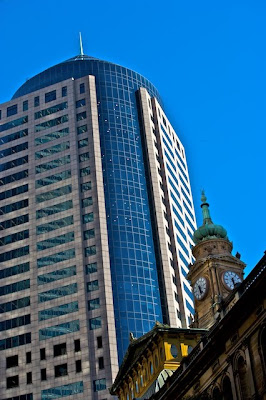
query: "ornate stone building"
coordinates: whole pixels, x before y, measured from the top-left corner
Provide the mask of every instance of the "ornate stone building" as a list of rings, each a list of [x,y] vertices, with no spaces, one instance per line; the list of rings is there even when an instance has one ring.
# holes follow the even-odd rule
[[[191,335],[196,331],[201,332],[200,339],[189,354],[182,353],[183,359],[176,364],[176,370],[151,392],[149,382],[147,382],[147,389],[142,396],[135,392],[127,397],[120,396],[120,400],[139,399],[165,400],[198,399],[235,400],[266,399],[266,315],[265,311],[266,301],[265,291],[266,263],[266,253],[245,280],[243,280],[243,271],[245,264],[241,261],[238,252],[235,257],[231,254],[232,246],[223,227],[213,224],[210,216],[209,207],[203,192],[202,198],[203,224],[194,234],[195,247],[191,250],[196,260],[190,269],[188,277],[191,281],[195,298],[195,317],[191,327],[187,332]],[[118,377],[111,389],[113,394],[120,394],[116,390],[123,382],[123,370],[120,369]],[[137,348],[135,354],[134,365],[141,364],[141,358],[137,357]],[[161,371],[158,370],[153,379],[159,379]]]

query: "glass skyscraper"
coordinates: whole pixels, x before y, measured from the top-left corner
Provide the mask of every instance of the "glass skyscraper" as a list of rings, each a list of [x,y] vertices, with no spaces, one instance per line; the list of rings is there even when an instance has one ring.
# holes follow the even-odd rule
[[[191,289],[185,277],[192,258],[190,251],[193,231],[196,227],[194,210],[184,148],[166,115],[158,91],[147,79],[132,70],[85,55],[80,55],[55,66],[31,78],[17,90],[11,101],[0,105],[0,262],[0,361],[0,399],[46,400],[70,396],[76,399],[110,399],[108,391],[128,346],[130,332],[137,338],[150,330],[157,320],[175,326],[186,327],[194,310]]]

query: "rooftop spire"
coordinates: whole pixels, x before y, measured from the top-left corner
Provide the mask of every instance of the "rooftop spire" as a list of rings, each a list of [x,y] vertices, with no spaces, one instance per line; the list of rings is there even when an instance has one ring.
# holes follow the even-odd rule
[[[80,55],[83,56],[84,55],[83,48],[82,39],[81,32],[79,32],[80,46]]]
[[[203,217],[203,225],[209,224],[213,224],[212,220],[211,219],[209,207],[209,204],[207,203],[207,199],[205,195],[205,191],[203,189],[202,192],[201,199],[202,203],[201,205]]]

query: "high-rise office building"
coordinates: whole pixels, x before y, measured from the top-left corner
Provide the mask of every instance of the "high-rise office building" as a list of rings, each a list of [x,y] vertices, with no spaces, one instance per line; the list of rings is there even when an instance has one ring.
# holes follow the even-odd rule
[[[108,389],[116,375],[118,366],[128,346],[130,331],[137,338],[151,329],[157,320],[178,327],[187,326],[193,309],[193,298],[186,277],[191,259],[190,248],[196,224],[184,148],[166,115],[158,91],[150,82],[138,73],[120,66],[81,54],[33,77],[18,89],[11,101],[0,105],[0,229],[0,297],[0,399],[46,400],[70,396],[76,399],[109,399]]]

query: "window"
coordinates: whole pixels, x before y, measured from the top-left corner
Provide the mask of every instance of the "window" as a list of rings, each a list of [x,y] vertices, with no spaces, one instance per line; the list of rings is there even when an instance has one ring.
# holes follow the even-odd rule
[[[28,100],[24,101],[23,102],[23,111],[27,111],[28,109]]]
[[[45,201],[51,200],[51,199],[63,196],[68,194],[72,192],[72,187],[71,185],[67,185],[47,192],[42,193],[36,196],[36,202],[39,203]]]
[[[17,114],[17,105],[13,105],[7,108],[7,117],[9,117],[13,115]]]
[[[0,138],[0,145],[5,144],[18,139],[28,136],[28,129],[24,129],[24,130],[19,131],[6,136],[4,136]],[[0,126],[0,130],[1,132],[1,128]]]
[[[92,222],[94,220],[94,216],[93,212],[86,214],[82,216],[82,219],[84,224]]]
[[[23,208],[28,207],[28,199],[25,199],[14,203],[8,204],[2,207],[0,207],[0,215],[8,214],[8,213],[19,210]]]
[[[5,163],[0,164],[0,168],[1,172],[8,170],[12,168],[14,168],[28,163],[28,156],[24,156],[19,158],[13,159],[12,160]]]
[[[68,150],[70,147],[70,142],[68,141],[66,142],[57,144],[48,148],[43,149],[35,153],[35,158],[36,160],[39,159],[56,154],[59,152]]]
[[[81,133],[87,132],[87,125],[86,124],[84,125],[77,127],[77,134],[83,134]]]
[[[85,257],[88,257],[96,254],[96,246],[94,245],[92,246],[86,247],[85,250]]]
[[[46,349],[45,348],[41,348],[40,351],[40,360],[45,360],[46,358]]]
[[[28,149],[28,142],[25,142],[18,145],[13,146],[1,151],[0,156],[0,158],[3,158],[7,156],[12,155],[14,154]]]
[[[15,258],[19,258],[29,254],[29,246],[26,246],[16,249],[3,253],[0,254],[0,262],[3,262],[15,259]]]
[[[41,209],[36,211],[36,219],[39,219],[45,217],[65,211],[70,209],[73,208],[73,204],[72,200],[67,200],[69,201],[61,202],[63,203],[54,204],[45,208]]]
[[[79,113],[76,115],[76,121],[78,121],[86,119],[86,111]]]
[[[34,99],[34,106],[36,107],[40,105],[40,101],[39,96],[36,96]]]
[[[0,200],[3,200],[7,198],[13,197],[20,194],[28,192],[28,185],[22,185],[6,191],[0,193]]]
[[[99,289],[99,287],[98,280],[93,280],[95,281],[88,282],[87,285],[87,291],[89,292],[94,291]]]
[[[79,331],[80,327],[79,324],[79,320],[74,320],[76,321],[72,321],[65,323],[60,324],[55,326],[47,327],[43,329],[39,330],[39,340],[44,340],[48,339],[52,337],[55,337],[67,334],[73,332]]]
[[[50,101],[56,100],[56,90],[53,90],[53,91],[46,93],[45,94],[45,103],[52,102]]]
[[[73,284],[66,285],[58,288],[54,288],[48,291],[44,292],[38,294],[38,302],[40,303],[66,296],[72,294],[77,293],[77,283],[71,283]]]
[[[31,354],[30,350],[29,352],[26,352],[26,363],[28,364],[32,362]]]
[[[24,124],[28,122],[28,116],[25,116],[18,119],[14,120],[11,121],[1,125],[0,128],[0,132],[2,132],[6,130],[11,129],[17,126]],[[24,131],[20,131],[19,133],[14,133],[10,135],[9,136],[13,137],[22,132]],[[1,139],[2,145],[3,143],[7,143],[6,141],[4,142],[2,141],[6,138],[8,138],[9,137],[5,137]],[[10,139],[13,140],[15,139]]]
[[[67,363],[63,364],[61,364],[54,367],[55,378],[68,375]]]
[[[80,343],[80,339],[76,339],[75,341],[74,339],[74,350],[75,352],[79,352],[81,349]]]
[[[51,120],[47,121],[44,122],[36,125],[35,128],[35,132],[40,132],[46,129],[57,126],[64,123],[68,121],[68,114],[61,116]]]
[[[25,297],[11,301],[4,303],[0,304],[0,313],[10,312],[11,311],[30,306],[30,297],[28,296],[26,297]]]
[[[102,379],[94,380],[93,382],[94,392],[99,392],[97,391],[105,390],[106,388],[106,379],[104,378]]]
[[[27,263],[24,263],[0,270],[0,279],[1,279],[12,276],[29,271],[30,267],[30,266],[29,262],[25,262]]]
[[[89,152],[85,152],[87,153],[84,153],[80,155],[79,156],[79,162],[83,162],[89,160],[90,156],[89,157]]]
[[[39,320],[40,321],[45,320],[64,315],[78,311],[78,303],[79,302],[75,301],[73,302],[59,305],[48,309],[42,310],[38,312]]]
[[[91,190],[92,186],[91,182],[88,182],[81,184],[81,191],[84,192],[90,190]]]
[[[42,285],[55,281],[62,279],[77,275],[76,274],[76,266],[73,266],[64,268],[60,269],[57,269],[49,273],[43,274],[44,275],[39,275],[37,278],[38,285]]]
[[[75,232],[67,232],[65,234],[51,238],[49,238],[43,241],[37,243],[37,251],[41,251],[46,249],[54,247],[67,243],[74,241],[75,238],[74,233]]]
[[[38,119],[52,114],[63,110],[68,108],[68,103],[66,102],[64,102],[53,106],[39,111],[34,114],[35,119]]]
[[[36,229],[36,234],[38,235],[56,230],[73,224],[74,223],[73,216],[69,216],[57,220],[53,220],[45,224],[37,226]],[[0,231],[1,229],[1,223],[0,225]]]
[[[67,86],[63,86],[65,87],[62,87],[62,97],[66,97],[67,95]]]
[[[104,358],[103,357],[99,357],[98,359],[98,363],[99,369],[100,370],[104,369]]]
[[[89,143],[89,142],[88,138],[85,138],[78,141],[78,148],[82,148],[88,145]]]
[[[95,309],[100,308],[100,299],[98,298],[94,299],[92,299],[88,301],[88,311],[94,310]]]
[[[76,108],[78,108],[86,105],[86,101],[85,98],[83,99],[79,99],[81,100],[76,101]]]
[[[82,208],[90,206],[93,204],[93,200],[92,197],[87,197],[89,198],[82,199]],[[92,217],[93,219],[93,214]],[[83,223],[85,223],[84,221]]]
[[[65,129],[58,130],[58,131],[46,134],[46,135],[35,138],[35,146],[50,142],[51,141],[67,136],[69,133],[69,128],[63,128]]]
[[[74,395],[79,393],[83,393],[83,382],[81,381],[70,384],[56,387],[47,389],[41,391],[41,400],[47,400],[60,398],[62,397]]]
[[[9,220],[2,221],[0,224],[0,231],[3,230],[5,230],[13,227],[16,226],[26,223],[29,221],[29,215],[27,214],[16,217],[15,217]]]
[[[57,183],[70,178],[71,176],[71,170],[66,170],[68,171],[63,171],[59,173],[52,175],[49,176],[42,179],[37,180],[35,183],[35,187],[37,188],[41,188],[44,186],[46,186],[52,184]],[[60,190],[59,188],[58,190]]]
[[[62,252],[57,253],[44,257],[37,259],[37,267],[40,268],[50,265],[52,265],[60,262],[63,261],[71,259],[75,257],[75,249],[70,249]]]
[[[97,272],[97,264],[95,261],[94,263],[90,263],[85,266],[86,274],[89,274]]]
[[[28,315],[24,315],[10,319],[0,321],[0,331],[5,331],[22,326],[28,325],[31,323],[30,314],[26,314]]]
[[[22,231],[5,236],[0,239],[0,246],[4,246],[8,244],[12,243],[29,238],[29,230],[26,230]]]
[[[32,384],[32,372],[27,372],[26,376],[26,380],[27,384]]]
[[[44,369],[41,369],[41,381],[46,381],[47,379],[46,368],[42,368]]]
[[[28,279],[26,280],[19,281],[11,284],[0,287],[0,296],[2,296],[8,294],[13,293],[24,290],[30,288],[30,280]]]
[[[53,349],[54,353],[54,357],[55,357],[67,354],[67,348],[66,343],[62,343],[60,344],[54,345]]]
[[[37,165],[35,168],[36,174],[48,171],[70,163],[71,159],[70,160],[70,155],[68,155],[59,158],[40,165]]]
[[[98,336],[97,339],[97,347],[98,349],[103,347],[102,338],[102,336]]]
[[[28,170],[25,170],[18,172],[11,175],[6,176],[1,178],[0,181],[0,186],[5,185],[10,183],[14,183],[16,181],[27,178],[28,176]]]
[[[80,94],[86,93],[85,92],[85,84],[83,83],[81,84],[80,85]]]
[[[95,237],[95,231],[94,229],[90,229],[85,231],[84,232],[83,234],[84,240],[89,240]]]
[[[14,388],[19,386],[19,376],[17,375],[9,377],[6,378],[6,388],[9,389]]]
[[[14,356],[7,357],[6,360],[6,369],[18,366],[18,355],[14,355]]]
[[[8,349],[17,347],[23,345],[31,343],[31,333],[25,333],[27,334],[23,334],[16,336],[10,337],[6,339],[0,340],[0,351]]]
[[[81,360],[77,360],[75,361],[76,367],[76,373],[78,373],[82,372],[82,365]]]
[[[97,317],[95,318],[89,319],[89,329],[92,330],[98,329],[101,328],[102,324],[101,321],[101,317]]]

